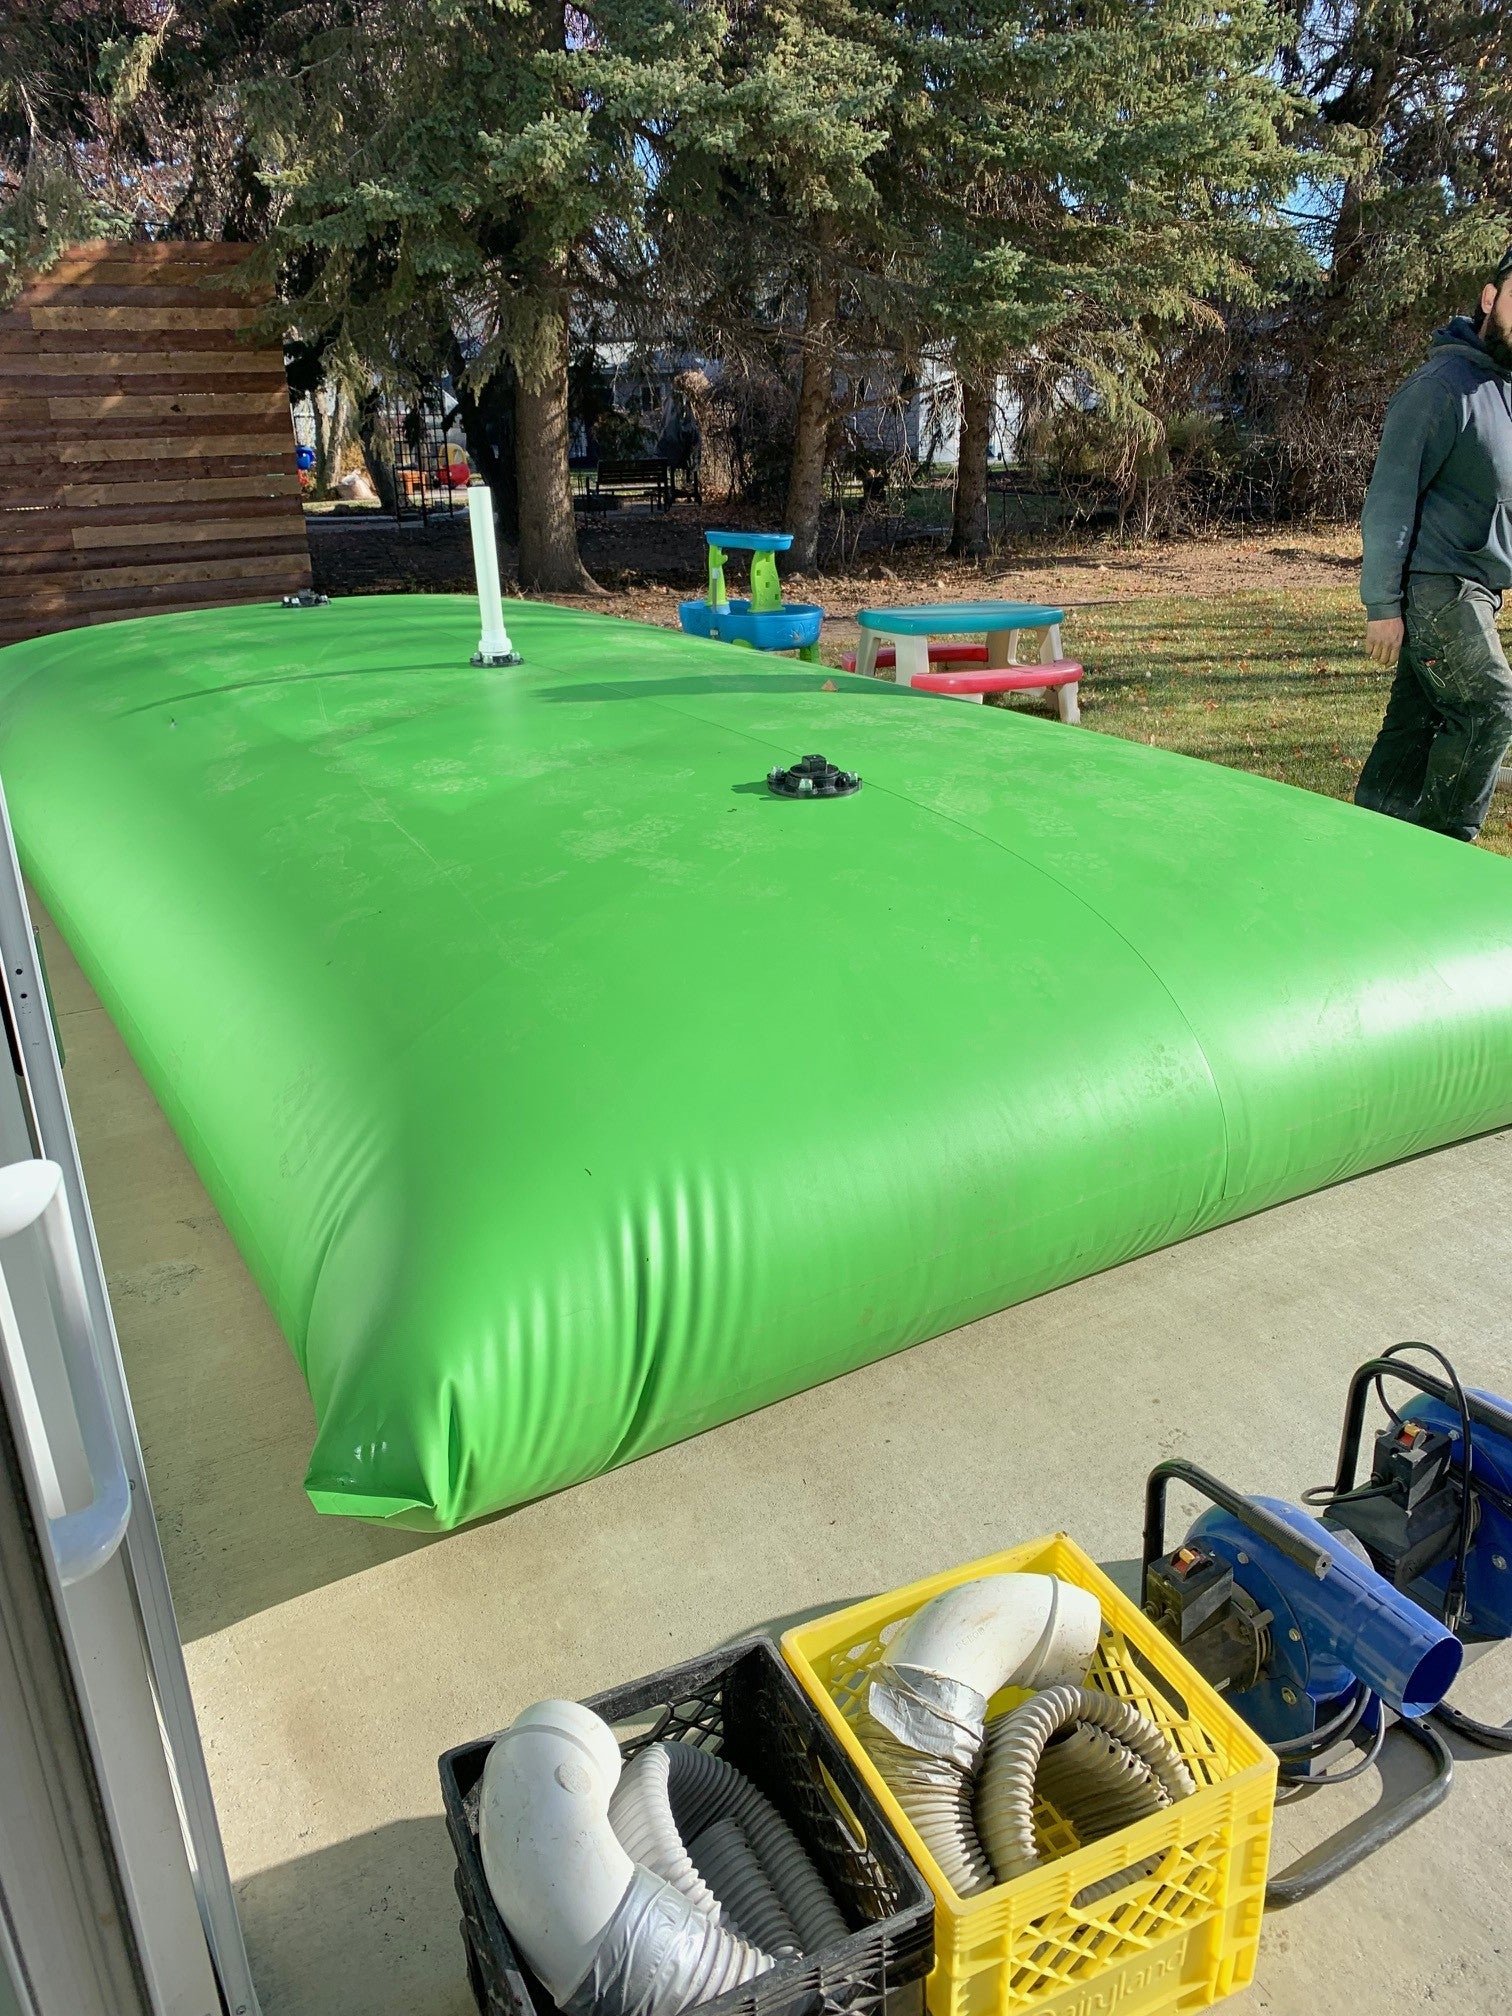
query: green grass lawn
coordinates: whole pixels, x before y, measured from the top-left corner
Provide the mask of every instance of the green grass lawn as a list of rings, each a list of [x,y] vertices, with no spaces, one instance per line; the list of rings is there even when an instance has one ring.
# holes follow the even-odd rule
[[[1353,587],[1246,593],[1242,598],[1170,597],[1067,612],[1065,651],[1083,662],[1082,708],[1084,726],[1236,767],[1340,798],[1349,796],[1380,721],[1391,676],[1370,665],[1361,648],[1362,615]],[[1481,844],[1512,856],[1512,791],[1498,792]]]

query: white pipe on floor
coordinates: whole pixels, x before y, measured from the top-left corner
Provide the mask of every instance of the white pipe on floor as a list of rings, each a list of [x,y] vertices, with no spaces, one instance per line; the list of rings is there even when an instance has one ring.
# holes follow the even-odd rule
[[[519,662],[519,656],[513,649],[504,623],[492,493],[486,485],[474,484],[468,488],[468,512],[481,624],[480,645],[471,662],[483,665],[505,665]]]

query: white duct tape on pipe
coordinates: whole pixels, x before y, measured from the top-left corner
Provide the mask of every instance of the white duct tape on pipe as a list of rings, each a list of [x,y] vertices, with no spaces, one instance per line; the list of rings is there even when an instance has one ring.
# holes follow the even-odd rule
[[[1039,1688],[1083,1681],[1099,1641],[1101,1610],[1093,1594],[1058,1577],[1034,1573],[1011,1573],[974,1579],[940,1592],[911,1616],[892,1641],[869,1686],[867,1706],[876,1722],[914,1749],[970,1768],[980,1747],[988,1702],[1005,1685]]]

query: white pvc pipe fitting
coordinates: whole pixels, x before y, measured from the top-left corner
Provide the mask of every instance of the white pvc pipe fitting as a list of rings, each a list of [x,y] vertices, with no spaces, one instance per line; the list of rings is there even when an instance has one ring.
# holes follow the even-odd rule
[[[1094,1594],[1056,1576],[1023,1573],[985,1577],[942,1592],[917,1611],[888,1647],[887,1663],[933,1673],[961,1682],[988,1699],[1009,1684],[1038,1689],[1083,1682],[1099,1641],[1101,1608]]]
[[[560,2006],[584,1979],[636,1867],[616,1838],[608,1818],[609,1799],[619,1778],[622,1760],[612,1733],[602,1719],[576,1702],[556,1699],[531,1706],[493,1744],[484,1772],[479,1813],[480,1849],[491,1891],[528,1962]]]
[[[467,491],[469,525],[480,614],[481,636],[473,662],[485,665],[518,662],[504,623],[492,492],[486,485],[472,484]]]
[[[983,1577],[941,1592],[914,1614],[891,1641],[868,1689],[868,1707],[875,1721],[901,1741],[920,1752],[952,1758],[964,1767],[973,1763],[984,1730],[986,1707],[992,1696],[1008,1685],[1037,1689],[1084,1682],[1101,1633],[1101,1608],[1092,1592],[1054,1576],[1024,1573]]]

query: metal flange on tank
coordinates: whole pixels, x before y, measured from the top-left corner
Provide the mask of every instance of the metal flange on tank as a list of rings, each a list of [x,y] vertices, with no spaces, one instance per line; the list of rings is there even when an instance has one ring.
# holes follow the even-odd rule
[[[775,766],[767,774],[768,787],[777,796],[800,799],[807,798],[829,799],[850,796],[861,789],[862,779],[858,773],[845,770],[828,761],[821,753],[806,755],[791,767]]]

